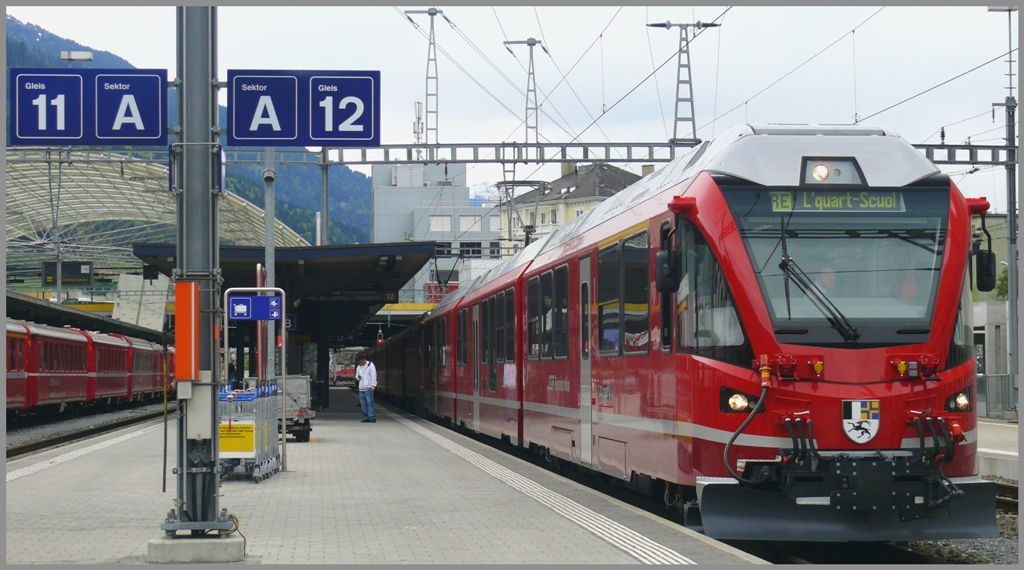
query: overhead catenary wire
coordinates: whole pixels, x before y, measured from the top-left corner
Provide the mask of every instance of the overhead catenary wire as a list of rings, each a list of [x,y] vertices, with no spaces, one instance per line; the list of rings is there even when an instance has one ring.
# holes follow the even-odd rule
[[[901,101],[865,117],[861,120],[866,120],[873,117],[890,110],[953,81],[965,76],[1017,51],[1017,47],[973,68],[944,81]]]
[[[926,144],[928,140],[937,135],[945,128],[955,125],[989,114],[990,110],[986,110],[976,115],[957,121],[945,124],[927,137],[923,140],[921,144]]]
[[[857,29],[861,27],[873,18],[885,8],[884,6],[873,13],[850,31],[844,34],[802,63],[750,97],[743,102],[721,115],[714,117],[713,122],[719,118],[723,118],[741,107],[746,107],[751,101],[765,92],[807,64],[838,43],[848,35],[852,34]],[[705,128],[710,122],[700,127]]]
[[[658,81],[657,75],[654,76],[655,84],[655,91],[658,101],[658,108],[662,118],[665,139],[668,140],[669,136],[667,129],[667,121],[664,112],[664,106],[660,94],[660,87]],[[646,34],[652,70],[655,70],[655,61],[653,55],[653,49],[650,34],[650,27],[645,27]],[[645,7],[645,20],[650,21],[649,12],[649,7]],[[716,78],[716,106],[717,104],[717,76]]]

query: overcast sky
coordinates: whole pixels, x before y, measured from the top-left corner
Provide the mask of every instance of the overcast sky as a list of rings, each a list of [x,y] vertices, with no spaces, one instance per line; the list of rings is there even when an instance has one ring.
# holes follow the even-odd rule
[[[645,27],[650,22],[691,23],[717,21],[723,26],[702,30],[690,45],[698,138],[709,139],[732,125],[744,123],[851,123],[857,115],[864,123],[889,127],[911,143],[939,143],[939,128],[945,126],[947,142],[1003,145],[1006,121],[1001,107],[992,115],[992,103],[1003,102],[1008,92],[1006,51],[1017,46],[1017,13],[1013,17],[1012,41],[1006,13],[989,13],[985,7],[618,7],[486,7],[438,5],[450,22],[435,18],[438,77],[438,137],[441,143],[487,143],[524,140],[528,49],[525,45],[504,46],[503,41],[540,40],[549,53],[534,49],[536,82],[543,109],[539,127],[541,141],[602,143],[665,142],[673,133],[679,31]],[[425,100],[429,16],[412,15],[416,27],[400,12],[427,6],[381,7],[219,7],[218,78],[226,80],[228,69],[332,70],[380,70],[382,87],[381,144],[413,144],[414,102]],[[120,55],[136,67],[166,69],[175,76],[175,16],[174,7],[7,7],[7,14],[88,46]],[[988,167],[968,175],[966,166],[945,168],[968,196],[987,196],[998,212],[1006,209],[1005,170]],[[469,185],[495,182],[503,178],[500,165],[477,165],[468,167]],[[553,179],[559,176],[558,166],[518,165],[518,179]],[[885,111],[879,112],[929,89],[926,93]],[[639,165],[620,165],[639,173]]]

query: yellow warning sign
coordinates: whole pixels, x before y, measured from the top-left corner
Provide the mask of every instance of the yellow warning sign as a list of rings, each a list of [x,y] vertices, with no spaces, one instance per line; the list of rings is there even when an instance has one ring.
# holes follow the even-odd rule
[[[232,422],[231,424],[225,423],[220,423],[219,436],[219,445],[221,453],[253,453],[255,450],[255,425],[251,423],[244,423]]]

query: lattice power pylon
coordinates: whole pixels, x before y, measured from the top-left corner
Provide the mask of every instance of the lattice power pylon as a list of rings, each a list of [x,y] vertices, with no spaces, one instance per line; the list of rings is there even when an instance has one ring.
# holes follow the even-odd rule
[[[541,44],[543,50],[542,42],[530,37],[527,40],[505,41],[503,45],[526,44],[529,48],[528,77],[527,81],[525,119],[526,130],[525,135],[525,144],[539,144],[538,113],[537,93],[535,76],[533,48]],[[514,163],[505,165],[506,180],[514,180]]]
[[[680,42],[677,75],[677,81],[675,103],[675,119],[671,143],[697,144],[695,115],[693,98],[692,77],[688,45],[691,39],[689,32],[690,28],[699,29],[710,27],[718,27],[719,24],[698,22],[694,24],[686,23],[685,24],[667,22],[647,24],[648,27],[652,27],[669,29],[673,27],[680,27]],[[680,139],[680,124],[689,123],[689,129],[692,139]]]
[[[438,144],[438,80],[434,23],[434,16],[444,13],[440,10],[432,6],[427,10],[405,10],[405,15],[413,14],[426,14],[430,16],[429,40],[426,75],[425,118],[425,144]]]

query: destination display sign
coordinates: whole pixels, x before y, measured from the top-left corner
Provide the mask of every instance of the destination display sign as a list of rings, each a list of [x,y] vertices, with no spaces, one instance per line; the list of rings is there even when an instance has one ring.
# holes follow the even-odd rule
[[[228,70],[228,144],[234,146],[380,146],[380,71],[293,71],[271,70]]]
[[[771,191],[772,212],[905,212],[905,206],[901,192],[895,191],[801,191]]]
[[[9,72],[9,100],[11,104],[11,120],[10,137],[12,145],[100,145],[167,146],[167,71],[160,69],[89,69],[11,68]]]

